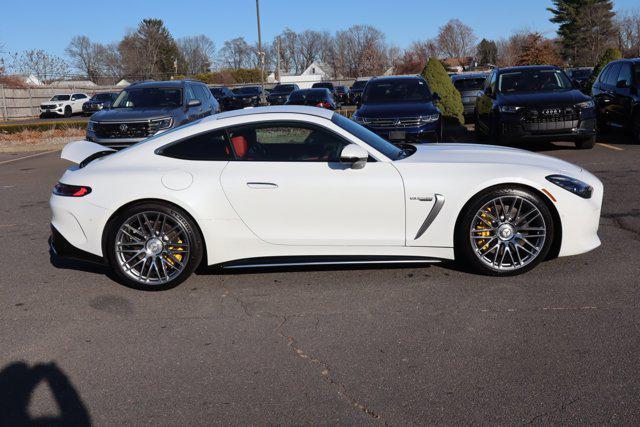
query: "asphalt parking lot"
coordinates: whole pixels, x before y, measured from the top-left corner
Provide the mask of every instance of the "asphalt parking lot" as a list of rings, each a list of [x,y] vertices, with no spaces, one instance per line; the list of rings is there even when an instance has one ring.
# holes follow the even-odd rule
[[[52,152],[18,160],[21,155],[0,154],[0,258],[2,267],[0,277],[0,424],[36,419],[115,424],[389,424],[640,423],[640,265],[640,148],[619,133],[603,137],[594,150],[576,151],[570,144],[542,145],[535,150],[582,165],[604,181],[605,195],[600,231],[602,246],[589,254],[546,262],[527,275],[501,279],[470,275],[451,264],[403,268],[299,269],[198,274],[177,288],[164,292],[139,292],[111,281],[100,268],[78,263],[51,264],[48,251],[49,193],[67,164]]]

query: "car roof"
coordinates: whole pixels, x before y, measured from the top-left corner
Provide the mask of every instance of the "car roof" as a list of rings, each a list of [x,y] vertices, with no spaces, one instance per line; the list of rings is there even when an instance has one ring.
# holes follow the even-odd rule
[[[497,69],[498,72],[510,72],[514,71],[533,70],[559,70],[559,67],[551,65],[533,65],[531,66],[518,66],[506,67]]]
[[[278,106],[271,106],[247,108],[229,111],[217,114],[204,119],[202,120],[204,121],[252,115],[257,114],[269,114],[278,113],[299,114],[310,115],[327,119],[331,119],[334,113],[328,109],[307,106],[287,105],[282,105]]]
[[[384,82],[385,81],[404,80],[408,80],[423,79],[423,77],[419,75],[396,75],[392,76],[388,76],[374,77],[369,80],[370,81],[380,82],[380,81]]]
[[[182,87],[187,80],[171,80],[167,81],[148,81],[136,82],[132,83],[129,87],[133,87],[137,88],[144,87]],[[192,82],[196,83],[195,81],[191,81]]]

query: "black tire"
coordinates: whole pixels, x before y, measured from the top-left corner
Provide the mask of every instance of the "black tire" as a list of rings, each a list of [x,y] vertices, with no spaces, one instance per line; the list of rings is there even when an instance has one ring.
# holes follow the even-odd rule
[[[511,276],[524,273],[532,269],[548,256],[554,240],[555,224],[549,207],[542,198],[530,190],[519,187],[510,188],[506,187],[494,187],[475,196],[465,207],[457,223],[454,238],[454,245],[456,261],[464,267],[469,267],[472,271],[482,274],[493,276]],[[477,241],[477,237],[471,237],[473,233],[471,228],[476,220],[476,216],[482,208],[497,198],[504,198],[505,205],[510,209],[506,212],[513,212],[517,203],[513,201],[513,206],[509,206],[510,201],[517,197],[523,199],[537,208],[546,227],[544,241],[535,256],[525,263],[521,261],[520,266],[516,267],[517,262],[512,263],[514,267],[502,269],[481,259],[480,251],[486,250],[487,246],[493,247],[498,240]],[[511,251],[516,248],[515,243],[522,244],[515,233],[509,247],[509,255],[515,254]],[[473,244],[486,246],[474,248]],[[495,253],[488,250],[484,255]],[[497,248],[495,254],[500,252],[501,247]],[[517,260],[517,255],[511,258]],[[517,217],[513,223],[518,222]],[[522,250],[518,249],[522,255]]]
[[[70,106],[66,106],[64,110],[64,117],[67,118],[72,116],[72,110]]]
[[[153,202],[142,202],[131,206],[123,210],[108,222],[104,251],[108,262],[115,277],[120,283],[133,288],[143,290],[164,290],[172,288],[180,284],[192,274],[200,264],[204,253],[204,244],[198,228],[189,215],[181,209],[172,205]],[[180,226],[186,237],[189,252],[187,260],[182,270],[174,277],[164,282],[152,284],[133,278],[133,274],[127,272],[123,267],[116,251],[116,239],[119,231],[125,222],[133,217],[144,213],[150,217],[150,213],[156,213],[163,214]],[[170,258],[164,256],[164,259],[173,263]],[[163,256],[165,250],[157,256]],[[150,265],[148,274],[152,274]],[[181,255],[178,261],[184,259]],[[145,261],[142,268],[144,272]],[[128,271],[138,271],[132,269]],[[156,224],[152,225],[157,228]]]
[[[579,140],[575,142],[576,148],[581,149],[593,149],[596,143],[596,136],[594,135],[592,136],[585,139]]]
[[[490,117],[489,124],[488,139],[490,143],[490,144],[497,145],[501,145],[502,142],[499,133],[498,126],[499,126],[495,119],[491,118]]]
[[[601,115],[601,114],[596,113],[596,127],[597,133],[607,133],[610,129],[610,128],[604,119]]]
[[[633,139],[634,143],[639,144],[640,144],[640,112],[637,112],[634,117],[633,119],[632,126],[632,131]]]

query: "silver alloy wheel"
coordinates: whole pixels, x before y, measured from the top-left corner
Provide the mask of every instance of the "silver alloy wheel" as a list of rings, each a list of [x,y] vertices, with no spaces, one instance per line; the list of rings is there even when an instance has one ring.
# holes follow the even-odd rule
[[[118,230],[115,240],[115,250],[117,259],[124,273],[138,283],[148,285],[161,285],[169,282],[178,276],[186,267],[189,260],[190,250],[189,236],[185,225],[174,216],[155,211],[148,211],[135,214],[127,219]]]
[[[517,270],[534,261],[539,255],[545,244],[547,229],[543,215],[533,202],[519,196],[501,196],[493,199],[478,210],[471,224],[470,235],[470,243],[475,254],[480,260],[491,268],[498,270]]]

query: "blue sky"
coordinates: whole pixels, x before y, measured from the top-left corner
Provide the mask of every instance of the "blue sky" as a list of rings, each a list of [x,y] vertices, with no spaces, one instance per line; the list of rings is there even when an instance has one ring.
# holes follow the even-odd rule
[[[175,38],[189,35],[204,34],[213,40],[218,48],[228,39],[241,36],[253,43],[257,38],[254,0],[108,0],[95,7],[96,2],[71,0],[57,1],[6,1],[0,8],[0,42],[6,51],[13,52],[37,48],[62,56],[71,36],[85,34],[95,41],[108,42],[120,40],[127,29],[135,28],[141,19],[151,17],[163,19]],[[436,36],[439,27],[452,18],[458,18],[473,28],[478,36],[493,39],[509,36],[512,31],[526,27],[552,36],[556,27],[549,22],[550,13],[545,9],[552,4],[550,0],[313,0],[261,0],[263,39],[270,41],[287,26],[296,31],[308,29],[335,31],[356,24],[370,24],[382,30],[390,43],[406,48],[412,41]],[[638,8],[638,0],[615,0],[615,9]]]

